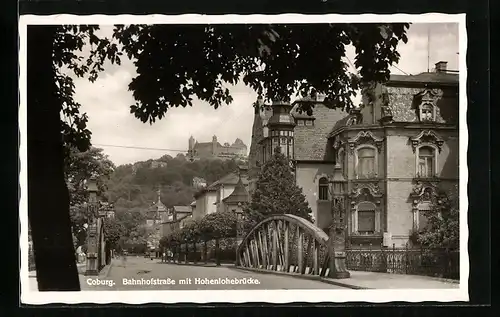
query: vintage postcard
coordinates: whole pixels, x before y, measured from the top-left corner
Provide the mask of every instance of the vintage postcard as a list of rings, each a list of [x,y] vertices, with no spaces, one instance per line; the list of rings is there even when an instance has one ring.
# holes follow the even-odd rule
[[[243,303],[441,301],[468,301],[467,157],[466,34],[465,15],[426,14],[420,15],[188,15],[134,16],[25,15],[20,17],[20,188],[21,302],[27,304],[66,303]]]

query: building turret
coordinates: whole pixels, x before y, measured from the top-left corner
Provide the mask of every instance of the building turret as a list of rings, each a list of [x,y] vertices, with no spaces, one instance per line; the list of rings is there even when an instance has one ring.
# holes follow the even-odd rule
[[[281,151],[288,159],[293,160],[294,158],[294,133],[295,121],[291,114],[292,107],[289,103],[279,102],[273,102],[272,109],[273,113],[267,122],[267,126],[269,130],[268,135],[262,142],[263,148],[263,156],[264,154],[263,162],[267,161],[273,155],[274,151],[277,147],[280,147]]]
[[[196,142],[193,136],[192,135],[189,139],[188,144],[188,150],[187,155],[189,160],[192,161],[194,160],[195,154],[195,149],[194,151],[195,146],[195,142]]]
[[[194,137],[192,135],[189,139],[188,149],[191,151],[194,149],[195,141]]]
[[[212,155],[216,156],[218,153],[217,149],[217,145],[218,141],[217,142],[217,137],[215,134],[212,138]]]

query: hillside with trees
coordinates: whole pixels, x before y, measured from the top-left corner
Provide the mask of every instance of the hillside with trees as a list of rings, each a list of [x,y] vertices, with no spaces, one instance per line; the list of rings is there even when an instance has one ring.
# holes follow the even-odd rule
[[[161,198],[166,207],[172,207],[176,205],[189,205],[193,200],[193,196],[195,189],[192,183],[194,177],[203,178],[209,184],[219,179],[225,175],[237,169],[241,162],[233,160],[221,161],[223,160],[200,160],[191,162],[182,155],[173,156],[165,155],[156,160],[151,160],[118,166],[110,177],[106,194],[108,200],[114,204],[117,212],[120,208],[131,210],[135,208],[144,208],[150,206],[153,202],[157,200],[157,189],[161,188]],[[152,164],[155,162],[161,162],[166,164]]]
[[[242,163],[234,160],[223,161],[219,160],[201,160],[192,162],[180,154],[175,157],[165,155],[158,159],[138,162],[131,164],[118,166],[111,175],[107,185],[107,190],[105,194],[105,199],[114,204],[115,215],[116,219],[124,228],[124,234],[118,243],[120,247],[136,248],[135,246],[144,245],[147,234],[144,226],[148,210],[157,199],[157,190],[161,189],[161,201],[167,208],[177,205],[190,205],[194,199],[193,195],[196,191],[192,183],[193,177],[204,178],[208,185],[234,170]]]
[[[68,155],[65,161],[65,173],[70,195],[70,212],[75,249],[81,246],[86,249],[85,243],[87,218],[86,207],[88,196],[86,189],[86,182],[92,177],[96,178],[98,186],[98,196],[100,201],[113,204],[115,213],[115,220],[108,219],[105,227],[107,242],[118,250],[123,248],[136,249],[145,245],[147,234],[145,224],[148,210],[157,199],[157,189],[161,188],[161,200],[166,207],[172,207],[176,205],[188,205],[192,202],[195,189],[192,185],[193,177],[203,178],[209,184],[235,170],[243,162],[235,161],[209,160],[189,161],[181,153],[175,157],[166,155],[154,160],[143,161],[116,167],[104,153],[102,149],[91,147],[88,151],[80,152],[75,149],[69,149]]]

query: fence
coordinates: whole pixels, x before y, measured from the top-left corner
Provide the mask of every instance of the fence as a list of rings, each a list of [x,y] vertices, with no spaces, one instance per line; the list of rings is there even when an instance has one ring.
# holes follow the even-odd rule
[[[359,271],[368,271],[401,274],[407,274],[422,275],[455,279],[459,279],[459,252],[454,250],[440,249],[407,248],[396,248],[393,244],[393,248],[362,249],[364,248],[346,250],[346,263],[348,270]]]
[[[236,247],[234,238],[225,238],[219,240],[219,247],[217,251],[214,239],[206,242],[207,251],[205,260],[204,243],[196,243],[196,251],[192,244],[187,244],[187,253],[186,250],[186,243],[171,249],[173,253],[173,259],[168,259],[179,263],[186,262],[216,262],[218,258],[221,263],[234,263],[236,258]]]

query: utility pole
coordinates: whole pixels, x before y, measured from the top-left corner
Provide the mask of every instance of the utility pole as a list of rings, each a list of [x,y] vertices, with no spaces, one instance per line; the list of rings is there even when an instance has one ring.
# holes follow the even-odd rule
[[[427,72],[431,71],[430,70],[430,27],[428,24],[427,29]]]

